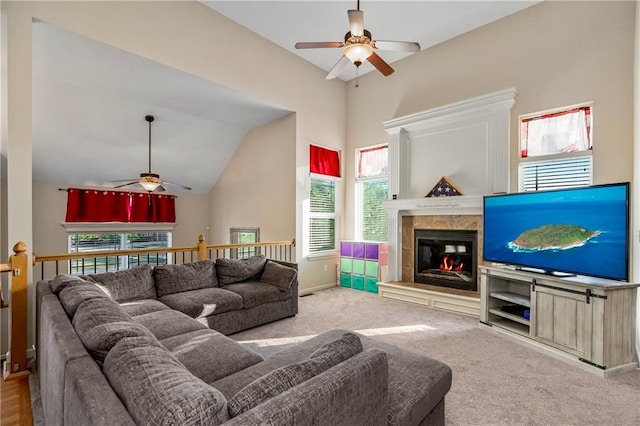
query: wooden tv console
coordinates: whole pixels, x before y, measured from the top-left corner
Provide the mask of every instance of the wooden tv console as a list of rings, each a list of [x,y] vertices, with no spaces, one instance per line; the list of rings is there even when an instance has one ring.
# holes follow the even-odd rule
[[[479,326],[511,337],[538,350],[602,376],[606,376],[637,368],[639,364],[635,360],[636,293],[637,284],[581,276],[559,277],[532,272],[528,272],[505,266],[481,266],[481,308]]]

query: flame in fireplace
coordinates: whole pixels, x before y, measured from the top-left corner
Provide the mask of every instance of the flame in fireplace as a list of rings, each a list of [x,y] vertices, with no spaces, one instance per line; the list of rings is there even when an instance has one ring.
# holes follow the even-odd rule
[[[456,265],[456,257],[452,256],[445,255],[442,262],[440,266],[440,270],[449,271],[462,271],[464,265],[463,262],[460,262],[459,265]]]

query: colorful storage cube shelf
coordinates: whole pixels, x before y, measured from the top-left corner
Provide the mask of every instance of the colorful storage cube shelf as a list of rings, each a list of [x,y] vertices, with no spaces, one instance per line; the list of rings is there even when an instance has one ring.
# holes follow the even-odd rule
[[[387,276],[388,262],[388,243],[374,242],[350,241],[341,241],[340,246],[340,286],[374,293],[378,293],[378,282],[386,280]]]

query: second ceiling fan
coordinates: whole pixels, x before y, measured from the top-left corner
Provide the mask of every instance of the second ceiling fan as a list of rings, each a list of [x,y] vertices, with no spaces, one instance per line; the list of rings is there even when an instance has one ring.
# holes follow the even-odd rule
[[[139,186],[148,192],[165,192],[167,186],[173,186],[187,190],[191,190],[191,188],[184,185],[161,180],[159,174],[151,172],[151,124],[155,119],[153,115],[146,115],[144,120],[148,122],[148,172],[142,172],[139,179],[134,178],[112,181],[113,183],[120,182],[127,182],[125,183],[114,186],[114,188],[120,188],[135,185]]]
[[[344,38],[344,42],[299,42],[295,44],[295,49],[332,48],[343,48],[343,55],[330,71],[325,79],[332,79],[336,78],[344,67],[351,62],[358,68],[367,59],[373,66],[385,76],[392,74],[394,70],[390,65],[375,52],[376,49],[385,50],[391,50],[415,53],[420,51],[420,44],[415,42],[373,40],[371,32],[364,28],[364,23],[363,12],[359,9],[359,0],[357,2],[357,10],[348,10],[348,15],[350,30],[346,34]]]

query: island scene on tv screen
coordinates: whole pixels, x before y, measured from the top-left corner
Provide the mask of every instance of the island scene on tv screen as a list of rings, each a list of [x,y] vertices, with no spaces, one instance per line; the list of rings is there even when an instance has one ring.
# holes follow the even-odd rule
[[[532,192],[484,197],[484,260],[536,268],[549,272],[563,272],[622,280],[628,280],[628,184],[615,184],[563,190]]]

